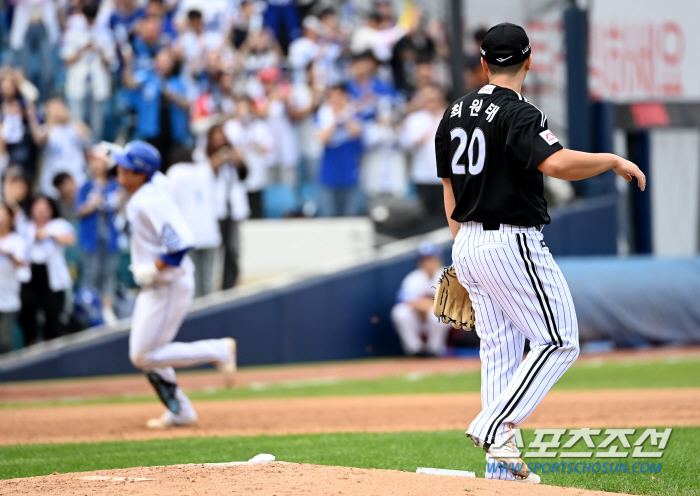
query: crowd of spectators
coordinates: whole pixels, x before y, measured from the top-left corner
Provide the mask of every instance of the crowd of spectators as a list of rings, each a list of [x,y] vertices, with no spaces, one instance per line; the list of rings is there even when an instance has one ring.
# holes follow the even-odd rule
[[[411,7],[399,11],[391,0],[368,0],[366,12],[350,1],[296,0],[7,0],[2,3],[2,67],[0,71],[0,171],[2,178],[0,225],[0,351],[58,336],[71,330],[127,315],[128,297],[119,289],[130,284],[125,261],[128,229],[121,214],[125,196],[111,174],[109,156],[101,141],[123,144],[134,138],[153,143],[164,159],[159,177],[182,208],[198,240],[191,254],[197,268],[197,296],[234,286],[238,278],[238,225],[244,218],[364,215],[378,200],[416,205],[423,218],[444,218],[440,180],[436,177],[433,138],[449,96],[446,37],[442,24]],[[484,75],[467,63],[464,80],[469,89],[484,83]],[[224,263],[214,264],[219,252]]]

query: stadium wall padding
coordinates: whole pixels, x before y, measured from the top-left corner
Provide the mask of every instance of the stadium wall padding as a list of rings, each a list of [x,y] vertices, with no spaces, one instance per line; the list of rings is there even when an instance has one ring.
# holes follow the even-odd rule
[[[562,259],[559,264],[570,287],[578,318],[580,341],[610,340],[620,347],[659,345],[681,346],[700,343],[700,258],[656,258],[649,256],[637,256],[624,259],[609,257],[596,257],[581,259]]]
[[[233,336],[238,343],[240,365],[275,364],[293,362],[335,360],[400,354],[399,343],[391,325],[389,313],[401,280],[415,265],[415,254],[410,254],[388,260],[384,260],[246,297],[221,305],[194,312],[188,316],[177,338],[182,341]],[[103,375],[137,372],[128,360],[128,332],[94,337],[86,343],[66,346],[0,369],[0,381]]]
[[[231,336],[238,340],[240,366],[312,361],[339,360],[398,355],[401,347],[390,320],[390,311],[402,278],[415,267],[416,253],[410,252],[396,257],[374,261],[348,269],[256,293],[192,312],[187,318],[177,338],[182,341]],[[651,259],[622,259],[610,258],[561,259],[561,265],[570,284],[578,310],[582,337],[589,339],[614,339],[622,344],[637,344],[642,341],[686,343],[699,341],[700,306],[696,304],[700,291],[700,262],[696,260],[667,261]],[[128,331],[101,334],[95,330],[84,331],[88,339],[10,361],[0,359],[0,381],[5,381],[131,373],[137,371],[128,361]],[[606,252],[614,246],[614,202],[600,200],[599,204],[574,207],[569,214],[553,213],[554,223],[545,229],[545,240],[554,254]],[[445,260],[450,260],[451,245],[444,247]]]
[[[545,227],[543,231],[545,242],[554,256],[617,255],[617,237],[618,225],[617,218],[618,200],[618,194],[610,194],[578,202],[563,208],[550,210],[551,224]]]

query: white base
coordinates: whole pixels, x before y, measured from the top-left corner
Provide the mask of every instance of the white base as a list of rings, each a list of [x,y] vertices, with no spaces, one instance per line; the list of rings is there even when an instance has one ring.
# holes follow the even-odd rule
[[[418,467],[415,473],[438,475],[455,476],[476,478],[475,472],[469,471],[465,471],[445,469],[432,468]]]

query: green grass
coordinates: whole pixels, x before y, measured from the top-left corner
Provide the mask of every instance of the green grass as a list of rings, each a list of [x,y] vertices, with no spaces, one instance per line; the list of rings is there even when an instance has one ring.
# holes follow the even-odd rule
[[[259,453],[271,453],[282,461],[413,471],[420,466],[476,471],[478,478],[484,475],[484,452],[471,446],[461,431],[439,431],[434,432],[382,433],[359,433],[275,436],[200,438],[94,443],[8,446],[0,447],[0,478],[10,478],[92,470],[187,463],[222,462],[246,460]],[[662,463],[660,472],[652,474],[542,474],[543,481],[548,484],[635,494],[666,495],[700,495],[700,477],[694,466],[696,447],[700,442],[700,428],[675,428],[661,460],[642,460]],[[523,431],[526,445],[535,437],[532,431]],[[596,459],[581,460],[565,459],[569,462],[595,463]],[[622,462],[619,458],[599,461]],[[557,462],[557,459],[546,459],[539,462]],[[572,450],[583,451],[582,447],[576,446]],[[598,445],[604,437],[595,438]],[[630,436],[632,443],[636,436]],[[633,460],[628,461],[630,468]]]
[[[480,372],[436,374],[408,374],[404,376],[365,380],[338,380],[331,378],[306,381],[291,381],[284,383],[255,384],[230,390],[218,389],[190,392],[190,397],[195,400],[319,397],[330,396],[348,396],[480,392]],[[668,359],[647,361],[585,362],[574,365],[555,386],[554,390],[569,390],[700,387],[700,358]],[[7,402],[2,404],[2,408],[13,408],[21,406],[50,406],[70,404],[96,404],[150,402],[155,401],[153,395],[139,396],[42,401],[27,403]]]
[[[483,452],[472,447],[458,430],[433,432],[385,433],[359,433],[276,436],[199,438],[96,443],[0,446],[0,478],[24,477],[45,474],[139,466],[247,460],[258,453],[274,453],[278,460],[344,466],[382,468],[414,471],[419,466],[472,470],[482,478],[485,464]],[[479,372],[427,375],[414,374],[370,380],[322,380],[253,385],[233,390],[197,391],[190,396],[195,400],[308,397],[362,395],[479,392]],[[661,460],[639,460],[662,464],[661,472],[652,474],[593,474],[557,473],[541,474],[546,484],[636,494],[667,495],[685,494],[700,496],[700,476],[693,465],[696,446],[700,445],[700,428],[676,428]],[[695,358],[669,360],[605,362],[583,362],[574,366],[556,386],[555,390],[638,388],[700,387],[700,360]],[[72,401],[58,404],[84,404],[156,401],[153,396]],[[528,459],[531,465],[537,462],[621,462],[625,459]],[[523,431],[527,445],[534,437],[533,431]],[[49,406],[58,402],[37,402],[30,405]],[[572,451],[586,451],[577,445]],[[6,403],[6,409],[19,405]],[[635,460],[627,459],[630,468]]]

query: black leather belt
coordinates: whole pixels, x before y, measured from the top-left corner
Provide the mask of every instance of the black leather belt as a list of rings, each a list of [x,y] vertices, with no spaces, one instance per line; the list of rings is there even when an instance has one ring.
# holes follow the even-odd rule
[[[483,223],[483,230],[486,231],[496,231],[500,230],[501,223]],[[542,231],[543,227],[542,223],[541,225],[529,226],[519,226],[522,227],[535,227],[538,231]]]

